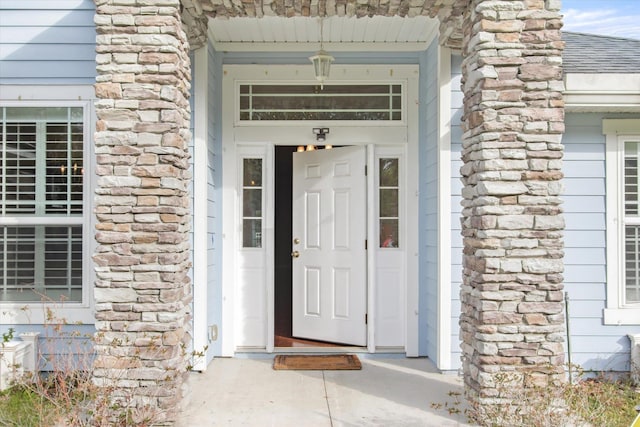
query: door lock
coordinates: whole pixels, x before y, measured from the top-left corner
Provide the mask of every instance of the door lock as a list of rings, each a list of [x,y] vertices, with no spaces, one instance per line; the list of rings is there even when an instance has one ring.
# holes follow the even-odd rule
[[[293,251],[291,254],[292,257],[294,258],[298,258],[300,255],[299,251]]]
[[[294,238],[293,242],[294,244],[298,244],[300,243],[300,239],[298,238]]]

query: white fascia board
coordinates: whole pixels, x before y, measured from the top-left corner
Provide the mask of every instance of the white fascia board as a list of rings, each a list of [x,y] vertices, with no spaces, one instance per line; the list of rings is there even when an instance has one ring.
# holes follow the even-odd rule
[[[564,98],[567,111],[595,111],[636,112],[640,111],[640,74],[578,74],[570,73],[565,75],[564,81],[565,85]]]

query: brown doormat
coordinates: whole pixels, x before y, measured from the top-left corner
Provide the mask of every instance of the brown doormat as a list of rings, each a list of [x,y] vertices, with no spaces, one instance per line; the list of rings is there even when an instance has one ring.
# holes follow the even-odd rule
[[[274,359],[273,369],[278,370],[360,370],[362,367],[361,363],[356,355],[337,354],[335,355],[277,355]]]

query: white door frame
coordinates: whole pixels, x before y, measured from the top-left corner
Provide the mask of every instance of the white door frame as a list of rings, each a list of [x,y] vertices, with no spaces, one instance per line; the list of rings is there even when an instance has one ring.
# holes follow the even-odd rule
[[[315,136],[311,131],[313,127],[329,127],[331,131],[327,142],[337,145],[367,145],[368,170],[375,170],[375,144],[405,146],[407,160],[405,199],[406,213],[404,218],[407,230],[418,230],[418,65],[357,65],[332,67],[332,80],[361,82],[364,76],[374,82],[398,81],[404,85],[404,120],[400,123],[364,125],[360,122],[303,122],[248,124],[239,123],[236,96],[238,82],[259,82],[294,81],[302,83],[314,83],[308,66],[226,65],[223,74],[223,102],[225,106],[222,119],[223,170],[222,195],[223,210],[222,315],[222,356],[233,356],[238,349],[236,345],[236,319],[239,231],[237,149],[241,146],[247,149],[265,150],[265,185],[273,187],[274,145],[301,145],[315,142]],[[407,231],[405,235],[406,245],[406,283],[404,303],[405,329],[404,350],[407,356],[418,356],[418,233]],[[264,343],[254,348],[241,348],[241,352],[253,350],[272,352],[274,348],[273,208],[273,191],[265,197],[263,244],[265,261],[269,274],[265,270],[266,287]],[[375,353],[375,259],[372,248],[378,240],[372,209],[369,210],[367,235],[370,243],[368,254],[368,309],[369,317],[367,350]],[[372,195],[375,188],[374,173],[368,173],[367,192]]]

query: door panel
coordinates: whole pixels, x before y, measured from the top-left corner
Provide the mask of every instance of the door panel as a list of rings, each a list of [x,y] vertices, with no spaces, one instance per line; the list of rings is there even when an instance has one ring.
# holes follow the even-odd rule
[[[304,196],[306,200],[305,207],[305,214],[306,218],[305,227],[306,247],[310,249],[320,249],[320,241],[321,237],[320,234],[321,198],[320,192],[316,192],[308,191]],[[295,205],[294,203],[294,215],[295,213]],[[296,235],[294,229],[294,235]]]
[[[362,346],[366,345],[366,252],[365,248],[366,230],[366,208],[365,147],[344,147],[335,149],[293,153],[293,242],[292,246],[293,266],[293,306],[292,310],[293,334],[296,337]]]
[[[305,278],[305,294],[304,298],[306,307],[305,316],[319,317],[321,313],[320,306],[321,293],[320,272],[318,268],[307,268]]]

